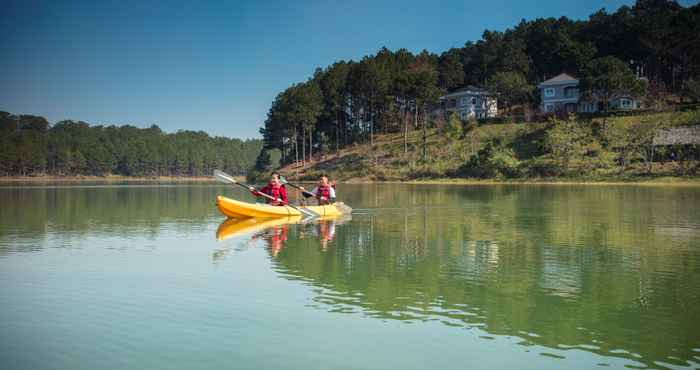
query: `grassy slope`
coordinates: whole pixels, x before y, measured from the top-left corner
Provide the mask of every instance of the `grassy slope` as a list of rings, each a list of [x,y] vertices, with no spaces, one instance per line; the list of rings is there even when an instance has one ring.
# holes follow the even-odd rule
[[[337,155],[333,152],[320,158],[315,156],[314,162],[298,168],[293,164],[282,168],[283,173],[294,174],[302,180],[313,180],[321,173],[326,173],[334,179],[354,182],[375,181],[433,181],[456,182],[474,181],[460,177],[459,168],[465,164],[469,157],[490,141],[497,138],[505,145],[511,147],[520,161],[544,155],[542,145],[548,123],[512,123],[510,124],[486,124],[467,130],[460,138],[451,138],[439,129],[434,128],[428,129],[427,140],[427,161],[421,161],[421,152],[422,134],[420,130],[409,131],[407,155],[403,153],[403,137],[402,133],[375,135],[374,145],[359,144],[341,150]],[[659,164],[655,169],[653,176],[642,178],[631,174],[635,172],[633,168],[624,175],[608,175],[601,177],[580,177],[556,178],[557,181],[642,181],[678,182],[669,166]],[[700,111],[681,113],[661,113],[653,115],[654,119],[663,120],[672,125],[680,125],[700,123]],[[635,116],[607,119],[617,125],[628,125],[640,119]],[[533,181],[533,179],[522,179],[512,181]],[[539,181],[550,181],[553,179],[534,179]]]

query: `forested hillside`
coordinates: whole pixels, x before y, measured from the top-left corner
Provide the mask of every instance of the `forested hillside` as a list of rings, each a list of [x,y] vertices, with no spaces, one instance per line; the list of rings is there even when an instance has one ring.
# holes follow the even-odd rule
[[[359,144],[340,149],[338,154],[322,155],[304,166],[297,166],[292,162],[278,171],[291,178],[314,181],[323,173],[338,181],[405,181],[479,179],[491,179],[513,181],[660,181],[682,179],[696,181],[700,172],[700,110],[688,110],[683,112],[647,113],[633,116],[597,118],[582,120],[572,116],[566,120],[553,118],[546,122],[526,123],[480,123],[473,121],[463,127],[454,115],[447,125],[422,131],[410,131],[408,137],[408,155],[403,154],[403,133],[377,134],[373,144]],[[422,147],[427,153],[422,159]]]
[[[339,61],[324,68],[318,68],[309,80],[291,86],[279,93],[272,103],[263,130],[264,143],[263,160],[270,150],[280,150],[283,163],[311,161],[315,154],[332,152],[357,143],[373,143],[375,133],[400,133],[403,137],[403,154],[407,153],[410,131],[439,126],[431,114],[441,94],[463,85],[485,86],[498,95],[500,114],[511,117],[509,122],[543,120],[534,114],[538,104],[537,83],[563,72],[582,78],[582,90],[586,88],[585,81],[596,81],[608,89],[615,89],[618,82],[642,77],[646,83],[642,98],[647,106],[656,109],[683,102],[697,101],[700,97],[700,4],[685,8],[674,1],[658,0],[640,0],[632,7],[624,6],[612,12],[600,10],[581,22],[564,17],[528,20],[502,31],[485,30],[480,40],[436,54],[424,51],[416,55],[405,49],[392,51],[385,48],[358,61]]]
[[[103,126],[73,121],[61,121],[51,126],[45,118],[31,115],[13,115],[7,112],[0,112],[0,176],[55,175],[88,175],[99,176],[111,174],[129,176],[207,176],[216,168],[223,169],[233,174],[243,174],[253,165],[262,145],[261,140],[243,140],[220,137],[211,137],[203,131],[181,131],[171,134],[165,133],[157,126],[138,128],[130,125],[118,126]]]

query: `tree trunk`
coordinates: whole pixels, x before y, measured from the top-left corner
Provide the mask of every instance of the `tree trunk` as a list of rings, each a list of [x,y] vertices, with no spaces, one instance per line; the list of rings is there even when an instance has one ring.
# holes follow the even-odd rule
[[[342,142],[344,148],[347,144],[347,115],[343,113],[341,113],[341,117],[342,137]]]
[[[422,160],[424,161],[426,160],[427,150],[427,131],[426,127],[427,123],[427,115],[424,108],[423,122],[422,127]]]
[[[403,145],[404,151],[404,155],[407,154],[407,140],[408,126],[407,113],[405,110],[403,117],[404,128]]]
[[[284,163],[285,163],[285,152],[284,137],[282,137],[281,140],[281,162]]]
[[[415,130],[418,126],[418,109],[417,102],[414,111],[414,128]]]
[[[340,126],[339,113],[340,112],[336,111],[336,134],[335,143],[336,148],[335,152],[337,156],[339,149],[339,132]]]
[[[294,141],[295,159],[295,167],[297,167],[299,166],[298,139],[298,133],[296,128],[295,130],[294,137]]]
[[[373,147],[373,139],[374,125],[375,115],[374,117],[373,106],[371,102],[370,103],[370,112],[369,110],[370,116],[370,145],[372,149]]]
[[[306,135],[306,130],[302,125],[302,167],[305,166],[306,162],[306,140],[305,133]]]
[[[313,139],[313,134],[312,130],[309,130],[309,163],[312,163],[313,161],[313,144],[312,137]]]

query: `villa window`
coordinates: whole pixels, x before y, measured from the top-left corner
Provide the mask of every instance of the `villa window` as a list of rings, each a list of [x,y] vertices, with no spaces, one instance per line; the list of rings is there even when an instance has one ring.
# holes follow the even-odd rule
[[[476,105],[476,99],[477,101],[476,97],[472,97],[471,99],[471,103],[472,105]]]
[[[554,110],[554,104],[548,103],[544,105],[544,108],[545,112],[553,112]]]
[[[544,96],[547,97],[554,97],[555,95],[555,89],[553,88],[545,88],[544,91]]]
[[[460,100],[460,106],[466,106],[467,104],[467,97],[462,97]]]

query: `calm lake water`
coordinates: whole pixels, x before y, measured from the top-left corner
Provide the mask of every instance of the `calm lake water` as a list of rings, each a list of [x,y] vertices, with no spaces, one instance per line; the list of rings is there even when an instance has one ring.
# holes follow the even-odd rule
[[[339,185],[339,196],[356,209],[350,219],[303,223],[226,223],[213,205],[217,194],[250,200],[251,196],[231,187],[205,184],[168,186],[0,187],[0,369],[21,369],[489,369],[700,368],[700,188],[621,186],[520,186]]]

